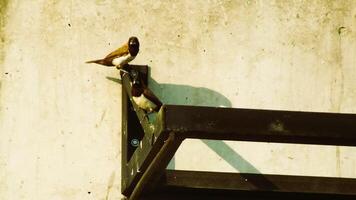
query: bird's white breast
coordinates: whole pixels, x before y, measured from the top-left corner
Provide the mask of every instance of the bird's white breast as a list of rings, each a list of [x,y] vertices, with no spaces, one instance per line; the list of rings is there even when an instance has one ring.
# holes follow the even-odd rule
[[[116,66],[121,66],[127,64],[135,58],[136,57],[129,55],[131,54],[127,54],[127,55],[119,57],[116,58],[112,60],[112,64]]]
[[[133,99],[138,106],[142,109],[147,110],[145,111],[151,112],[156,108],[156,104],[151,101],[148,99],[142,94],[140,95],[142,96],[137,97],[133,97]]]

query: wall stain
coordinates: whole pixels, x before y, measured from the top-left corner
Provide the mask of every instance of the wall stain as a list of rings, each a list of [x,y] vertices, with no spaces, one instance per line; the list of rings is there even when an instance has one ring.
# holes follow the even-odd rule
[[[3,64],[5,57],[6,35],[5,31],[5,27],[7,19],[7,14],[6,16],[8,4],[8,0],[1,0],[0,3],[0,121],[1,123],[2,113],[2,101],[1,103],[2,97],[2,82],[4,69],[3,68]],[[0,193],[1,195],[4,191],[6,194],[7,186],[8,188],[7,181],[7,174],[5,173],[0,173]],[[6,158],[2,156],[0,156],[0,172],[5,170],[1,169],[6,165]]]
[[[102,114],[101,116],[100,123],[102,122],[104,118],[106,113],[106,109],[105,109]]]
[[[340,112],[342,103],[344,96],[344,79],[343,58],[342,39],[346,29],[346,27],[342,26],[340,26],[337,31],[338,33],[338,46],[337,55],[338,67],[338,71],[340,82],[338,86],[340,91],[338,95],[332,93],[334,92],[332,90],[330,95],[331,96],[338,96],[338,98],[337,102],[331,102],[333,107],[335,107],[335,111]],[[336,153],[336,172],[339,177],[341,177],[341,163],[340,152],[340,148],[341,147],[337,146],[335,147]],[[338,83],[337,82],[336,76],[334,83]],[[333,89],[333,83],[331,88],[332,89]],[[337,105],[334,104],[336,103]]]
[[[0,2],[0,27],[1,37],[2,35],[3,29],[5,25],[6,21],[6,13],[8,5],[8,0],[3,0],[1,1]],[[3,40],[2,36],[1,39],[2,40]]]
[[[111,175],[108,182],[106,195],[105,200],[109,200],[109,195],[112,187],[113,187],[115,179],[116,174],[115,170]]]
[[[4,72],[4,65],[3,65],[5,58],[6,50],[5,52],[6,46],[6,36],[5,29],[7,18],[7,13],[8,1],[6,0],[1,0],[0,3],[0,120],[1,122],[3,106],[2,105],[2,88]]]
[[[339,177],[341,177],[341,166],[340,151],[340,147],[338,146],[336,146],[336,172]]]
[[[340,26],[337,30],[337,39],[335,39],[335,44],[335,67],[334,72],[333,74],[334,78],[331,84],[330,92],[330,96],[331,110],[334,112],[340,112],[341,110],[341,106],[343,101],[344,93],[344,79],[343,58],[343,38],[346,33],[346,27],[342,26]],[[344,23],[344,19],[340,19],[340,23]]]
[[[5,56],[5,43],[6,39],[5,34],[5,28],[7,17],[6,13],[7,11],[8,4],[8,0],[1,0],[0,3],[0,65],[3,66],[2,64],[3,64]],[[3,71],[3,67],[0,67],[0,101],[1,99],[1,91]],[[1,101],[0,103],[0,111],[1,109]]]
[[[55,48],[57,47],[54,41],[60,41],[63,36],[61,31],[63,28],[62,24],[66,22],[63,9],[61,9],[60,5],[61,7],[60,1],[56,0],[50,0],[45,2],[42,6],[41,11],[43,16],[41,19],[40,23],[41,33],[41,37],[42,41],[44,41],[47,48]]]
[[[345,31],[346,27],[342,26],[338,28],[338,34],[340,35]]]

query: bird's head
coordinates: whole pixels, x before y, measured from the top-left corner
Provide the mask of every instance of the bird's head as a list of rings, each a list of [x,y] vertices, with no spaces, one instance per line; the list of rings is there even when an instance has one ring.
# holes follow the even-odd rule
[[[139,41],[137,37],[130,37],[128,43],[129,51],[132,56],[136,56],[138,54],[139,50],[139,45],[140,47]]]
[[[132,84],[135,85],[140,85],[140,81],[139,74],[137,71],[133,70],[132,70],[130,74],[131,76]]]
[[[137,71],[133,71],[131,72],[132,84],[132,88],[131,90],[132,96],[136,96],[136,97],[140,96],[143,92],[143,88],[141,82],[139,74]]]

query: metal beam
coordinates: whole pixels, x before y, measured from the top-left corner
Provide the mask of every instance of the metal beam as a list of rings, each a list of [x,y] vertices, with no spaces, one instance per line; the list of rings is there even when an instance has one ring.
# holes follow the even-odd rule
[[[141,196],[141,194],[145,191],[147,191],[147,188],[154,188],[156,183],[163,174],[164,171],[169,162],[178,148],[182,141],[182,140],[176,137],[174,133],[170,133],[168,138],[156,156],[150,164],[147,169],[143,174],[139,181],[136,185],[131,195],[130,194],[129,200],[138,200]]]
[[[158,113],[154,122],[149,122],[145,114],[132,100],[130,79],[129,74],[122,73],[122,102],[123,106],[122,111],[122,193],[132,200],[139,199],[142,194],[148,191],[152,194],[152,190],[163,173],[165,173],[161,189],[174,188],[179,188],[185,191],[190,189],[222,191],[254,191],[265,192],[269,191],[287,193],[308,193],[356,195],[356,179],[275,175],[247,174],[180,171],[165,171],[166,166],[183,140],[188,138],[224,140],[310,144],[327,145],[356,146],[356,114],[286,111],[207,107],[193,106],[164,105]],[[148,66],[129,65],[125,70],[138,70],[147,83]],[[130,146],[131,138],[138,138],[140,141],[138,146]]]
[[[162,187],[179,188],[209,189],[218,190],[228,190],[251,191],[261,191],[286,192],[305,193],[328,194],[356,195],[356,179],[331,177],[296,176],[284,175],[253,174],[243,173],[233,173],[211,172],[190,171],[166,170],[161,183]]]
[[[171,131],[175,132],[184,138],[191,138],[221,140],[251,141],[262,142],[292,143],[309,144],[332,145],[349,146],[356,146],[356,114],[325,113],[315,112],[282,111],[268,110],[241,109],[235,108],[222,108],[191,106],[165,105],[165,122],[167,131]]]
[[[142,110],[138,108],[138,107],[132,99],[131,92],[131,87],[129,74],[122,74],[123,96],[123,102],[122,143],[123,144],[122,151],[123,155],[122,164],[122,182],[121,193],[129,197],[136,185],[158,152],[159,152],[168,136],[168,132],[164,131],[164,126],[163,122],[164,114],[162,111],[157,114],[155,122],[150,123]],[[131,133],[129,130],[129,123],[134,124],[143,130],[144,134],[138,145],[131,154],[127,150],[130,145],[129,139],[132,138],[132,135],[138,135],[139,129],[132,128]],[[126,69],[127,71],[136,70],[141,72],[144,79],[148,71],[147,66],[130,65],[130,68]],[[132,111],[136,114],[136,119],[133,120],[134,116],[128,117]],[[140,122],[138,124],[134,121]]]

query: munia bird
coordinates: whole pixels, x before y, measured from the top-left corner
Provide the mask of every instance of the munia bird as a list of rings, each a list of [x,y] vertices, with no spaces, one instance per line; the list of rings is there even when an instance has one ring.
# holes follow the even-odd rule
[[[139,108],[143,109],[146,113],[147,114],[154,112],[158,112],[160,108],[162,105],[162,103],[155,95],[147,86],[143,81],[139,74],[137,72],[133,71],[132,73],[131,71],[132,83],[131,94],[134,101],[138,106]]]
[[[109,54],[105,57],[106,58],[95,60],[85,62],[88,63],[94,63],[107,66],[116,66],[116,68],[121,70],[121,69],[135,58],[139,51],[139,42],[137,37],[130,37],[127,43],[126,43],[122,46]]]

